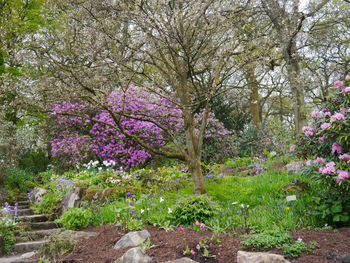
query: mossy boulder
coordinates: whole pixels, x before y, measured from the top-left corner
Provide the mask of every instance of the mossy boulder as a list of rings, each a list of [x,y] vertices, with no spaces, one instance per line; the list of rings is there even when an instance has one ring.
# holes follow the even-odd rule
[[[280,189],[281,192],[288,193],[303,193],[308,191],[311,189],[310,184],[306,182],[296,178],[294,178],[291,182],[281,188]]]
[[[91,202],[89,201],[94,201],[94,200],[103,202],[108,201],[112,201],[120,198],[125,196],[127,192],[138,193],[139,191],[140,190],[136,187],[130,186],[123,186],[125,187],[120,187],[101,189],[86,189],[83,194],[81,200]]]

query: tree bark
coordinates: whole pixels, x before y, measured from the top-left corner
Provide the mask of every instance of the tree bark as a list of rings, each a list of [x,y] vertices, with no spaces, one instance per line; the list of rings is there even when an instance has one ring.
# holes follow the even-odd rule
[[[305,106],[304,90],[300,82],[300,70],[295,40],[294,40],[289,49],[285,49],[284,54],[285,60],[287,63],[287,68],[288,78],[291,88],[293,96],[293,108],[295,119],[295,130],[297,134],[302,134],[302,128],[307,125],[307,122]]]
[[[260,101],[259,91],[258,82],[255,75],[254,71],[254,67],[251,62],[246,69],[248,84],[250,88],[250,107],[253,123],[256,129],[259,130],[261,123],[261,117],[260,119],[261,114]]]

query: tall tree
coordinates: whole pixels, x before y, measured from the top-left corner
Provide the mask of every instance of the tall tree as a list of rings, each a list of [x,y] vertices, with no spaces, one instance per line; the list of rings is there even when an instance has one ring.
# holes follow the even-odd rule
[[[61,33],[55,34],[48,32],[38,38],[41,51],[37,55],[43,55],[43,63],[49,63],[55,71],[51,82],[64,91],[70,90],[71,94],[89,101],[98,107],[107,110],[114,120],[116,129],[152,153],[183,160],[188,163],[193,179],[196,192],[204,193],[205,191],[201,166],[201,151],[209,115],[210,105],[215,97],[225,92],[225,85],[229,80],[234,67],[231,59],[240,40],[233,29],[227,25],[227,20],[239,19],[239,13],[245,11],[241,1],[236,1],[232,4],[222,0],[188,1],[145,0],[147,1],[103,2],[87,1],[73,9],[74,1],[60,2],[61,7],[68,7],[73,13],[65,12],[65,21],[69,17],[68,22]],[[179,139],[177,132],[168,129],[149,116],[130,115],[122,111],[116,111],[106,106],[106,97],[109,91],[115,89],[127,90],[130,84],[145,86],[149,92],[165,98],[181,108],[186,138],[185,146]],[[176,147],[176,153],[147,145],[142,137],[135,137],[120,125],[121,116],[146,121],[150,121],[166,132]],[[196,126],[195,115],[202,109],[200,128]]]
[[[283,55],[286,65],[288,78],[293,95],[293,104],[296,133],[301,134],[302,132],[302,127],[307,124],[304,89],[300,77],[300,61],[297,42],[298,40],[298,35],[300,34],[306,19],[315,15],[321,8],[327,4],[330,0],[323,0],[315,6],[312,7],[310,12],[304,13],[300,8],[300,0],[285,0],[281,1],[277,0],[261,0],[263,9],[270,19],[275,30],[279,45],[283,51]]]

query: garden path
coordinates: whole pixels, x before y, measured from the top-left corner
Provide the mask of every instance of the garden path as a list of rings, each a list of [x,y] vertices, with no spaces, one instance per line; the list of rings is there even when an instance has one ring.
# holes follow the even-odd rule
[[[49,221],[45,215],[34,215],[32,211],[29,206],[30,202],[27,197],[28,196],[24,196],[16,201],[17,206],[17,212],[15,212],[17,217],[17,221],[25,227],[26,231],[24,232],[18,232],[16,236],[16,242],[13,247],[10,255],[4,257],[0,257],[0,263],[32,263],[39,261],[36,259],[30,259],[35,253],[44,243],[49,241],[45,238],[56,231],[60,230],[59,225],[52,221]]]

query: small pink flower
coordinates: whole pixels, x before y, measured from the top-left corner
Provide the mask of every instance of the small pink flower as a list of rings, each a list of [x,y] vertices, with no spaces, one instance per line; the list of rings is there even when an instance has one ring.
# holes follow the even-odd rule
[[[196,221],[195,224],[196,226],[200,226],[202,224],[198,221]]]
[[[341,154],[343,153],[343,149],[342,145],[341,145],[337,143],[333,143],[332,146],[332,151],[331,149],[332,154],[339,153],[337,154]]]
[[[345,181],[345,179],[349,178],[349,175],[347,171],[341,170],[337,170],[338,176],[336,180],[338,182]]]
[[[193,250],[190,251],[191,255],[195,255],[197,253]]]
[[[331,116],[331,112],[327,111],[328,112],[324,112],[324,116],[326,117],[330,117]]]
[[[184,228],[183,227],[179,227],[176,229],[180,232],[183,232],[184,230]]]
[[[316,130],[314,127],[310,126],[304,126],[302,129],[303,132],[305,136],[310,137],[312,137],[314,133]]]
[[[339,159],[344,160],[350,160],[350,154],[345,153],[345,154],[340,155],[339,158]]]
[[[317,157],[314,162],[315,163],[324,163],[325,161],[325,159],[321,157]]]
[[[201,222],[200,227],[202,229],[206,228],[206,226],[203,222],[202,224]]]
[[[340,87],[344,85],[344,82],[339,80],[338,80],[334,82],[334,86],[336,87]]]
[[[313,111],[311,114],[311,115],[313,118],[317,118],[321,117],[321,113],[318,111]]]
[[[331,125],[330,123],[322,123],[321,125],[321,129],[325,130],[329,128]]]
[[[198,243],[196,246],[197,251],[198,250],[200,250],[200,245]]]
[[[331,117],[330,121],[333,122],[338,122],[344,120],[345,116],[344,114],[340,113],[336,113],[332,116]]]
[[[350,87],[345,87],[342,89],[342,93],[346,93],[350,92]]]
[[[336,169],[335,171],[335,165],[337,165],[333,162],[328,162],[330,163],[327,163],[325,167],[321,168],[319,168],[319,172],[323,174],[331,174],[335,173]]]

